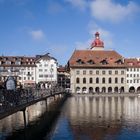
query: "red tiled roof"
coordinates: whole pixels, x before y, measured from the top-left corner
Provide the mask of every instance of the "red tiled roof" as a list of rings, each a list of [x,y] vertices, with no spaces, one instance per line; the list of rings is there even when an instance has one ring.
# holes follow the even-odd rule
[[[125,61],[125,65],[126,63],[127,67],[136,67],[140,68],[140,60],[136,58],[126,58]]]
[[[125,64],[123,62],[123,57],[115,51],[110,51],[102,50],[104,51],[82,50],[75,50],[70,59],[69,62],[70,67],[125,67]],[[88,63],[90,59],[91,62],[91,60],[95,63],[89,64],[91,63]],[[120,60],[123,63],[119,63]],[[102,62],[106,62],[105,64]],[[82,63],[79,63],[80,62]]]

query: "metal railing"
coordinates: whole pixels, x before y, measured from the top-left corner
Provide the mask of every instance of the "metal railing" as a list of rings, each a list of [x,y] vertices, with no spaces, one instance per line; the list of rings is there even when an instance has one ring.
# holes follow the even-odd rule
[[[0,113],[2,113],[6,111],[10,110],[22,105],[25,105],[30,102],[40,100],[38,99],[46,98],[50,96],[52,96],[59,93],[65,92],[65,90],[61,88],[45,89],[36,89],[26,88],[28,89],[23,89],[14,91],[2,90],[4,89],[0,90]]]

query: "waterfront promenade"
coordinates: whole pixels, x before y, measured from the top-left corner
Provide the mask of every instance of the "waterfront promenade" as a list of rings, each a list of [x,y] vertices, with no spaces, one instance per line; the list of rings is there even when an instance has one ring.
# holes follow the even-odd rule
[[[75,96],[79,97],[77,96],[82,97],[82,96],[85,97],[87,96],[88,97],[135,97],[140,96],[140,94],[136,93],[120,93],[122,94],[116,93],[104,93],[96,94],[92,94],[86,93],[88,94],[73,94],[71,95]]]

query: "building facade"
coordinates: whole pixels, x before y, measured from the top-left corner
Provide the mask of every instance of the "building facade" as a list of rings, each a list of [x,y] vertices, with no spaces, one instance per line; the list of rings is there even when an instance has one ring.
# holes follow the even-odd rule
[[[104,50],[104,44],[100,39],[98,31],[95,35],[95,39],[92,44],[90,49],[88,50],[75,50],[70,59],[68,62],[68,64],[70,72],[71,80],[71,89],[73,93],[117,93],[128,92],[129,90],[129,86],[127,82],[127,63],[125,63],[125,59],[120,54],[115,51],[111,50]]]
[[[140,90],[140,58],[128,58],[124,60],[126,61],[125,62],[127,66],[126,76],[126,80],[128,88],[128,91],[133,93],[138,92],[139,94]]]
[[[47,54],[43,55],[38,55],[35,57],[16,56],[1,56],[0,59],[0,81],[1,85],[5,85],[4,84],[7,79],[7,77],[12,76],[17,81],[17,85],[22,85],[23,87],[27,87],[32,86],[33,88],[36,84],[41,83],[49,83],[46,87],[57,83],[57,60],[49,55],[50,54]]]
[[[58,86],[64,88],[70,88],[70,75],[68,70],[67,67],[58,66],[60,67],[57,69],[58,74],[57,72],[57,74],[58,78],[57,76],[58,80],[57,79],[58,82]]]
[[[45,86],[46,88],[57,84],[57,69],[58,65],[57,60],[53,57],[49,56],[49,54],[44,54],[46,55],[37,55],[36,58],[36,74],[37,72],[36,77],[36,82],[39,83],[45,84]]]

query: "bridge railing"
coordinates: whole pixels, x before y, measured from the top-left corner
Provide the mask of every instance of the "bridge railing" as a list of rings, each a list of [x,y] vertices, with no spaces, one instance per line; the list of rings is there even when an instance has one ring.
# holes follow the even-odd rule
[[[7,111],[13,108],[17,107],[21,105],[26,104],[32,101],[38,100],[39,99],[44,98],[48,96],[52,96],[58,93],[62,92],[66,91],[65,90],[61,88],[45,89],[36,89],[26,88],[28,89],[23,89],[14,91],[2,90],[0,90],[0,113],[5,112],[3,111]]]

